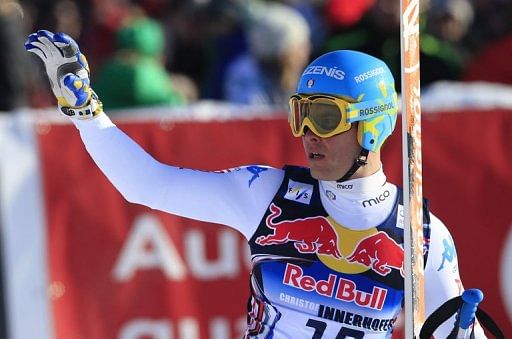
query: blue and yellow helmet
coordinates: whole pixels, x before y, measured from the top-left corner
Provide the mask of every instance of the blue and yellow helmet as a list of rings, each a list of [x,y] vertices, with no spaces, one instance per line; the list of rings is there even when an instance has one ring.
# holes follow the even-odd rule
[[[338,50],[321,55],[307,66],[300,79],[297,86],[297,93],[303,95],[323,94],[338,97],[353,103],[357,109],[348,114],[347,122],[359,121],[358,130],[358,142],[366,150],[375,152],[379,150],[386,139],[395,129],[398,107],[398,102],[393,75],[386,64],[382,60],[364,53],[350,50]]]

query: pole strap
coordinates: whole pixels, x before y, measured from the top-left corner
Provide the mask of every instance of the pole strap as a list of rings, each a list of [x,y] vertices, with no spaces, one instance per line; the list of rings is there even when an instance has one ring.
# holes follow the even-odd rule
[[[459,311],[464,302],[461,296],[457,296],[447,301],[437,309],[427,318],[422,327],[420,333],[420,339],[429,339],[433,337],[433,332],[451,317]],[[505,339],[504,334],[492,318],[478,306],[475,315],[482,327],[483,327],[493,335],[496,339]],[[448,337],[448,339],[455,339],[458,331],[458,321],[457,321],[452,331]],[[471,338],[474,338],[474,328],[471,334]]]

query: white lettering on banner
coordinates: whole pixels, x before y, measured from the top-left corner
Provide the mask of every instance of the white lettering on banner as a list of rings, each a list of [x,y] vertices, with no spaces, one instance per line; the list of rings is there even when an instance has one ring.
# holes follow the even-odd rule
[[[112,271],[113,280],[123,282],[133,279],[138,270],[161,269],[167,279],[177,281],[186,279],[188,274],[202,280],[215,280],[221,278],[238,279],[242,264],[248,271],[251,267],[250,252],[249,247],[245,241],[240,243],[238,234],[229,229],[218,232],[217,251],[218,255],[216,259],[208,259],[206,254],[207,240],[203,232],[196,229],[183,231],[184,255],[180,254],[161,221],[154,215],[148,213],[137,217],[132,226]]]
[[[178,338],[197,339],[201,338],[200,337],[199,332],[199,322],[195,319],[190,317],[186,317],[181,320],[178,325],[178,330],[179,334]]]
[[[197,277],[206,280],[216,279],[220,277],[229,277],[234,278],[239,275],[239,258],[237,253],[233,253],[233,249],[236,251],[238,239],[234,232],[227,231],[220,233],[218,244],[218,259],[215,261],[208,261],[205,251],[206,249],[206,240],[204,235],[201,231],[192,230],[185,235],[185,253],[188,265],[192,273]]]
[[[161,268],[167,278],[174,280],[181,280],[185,278],[186,271],[185,266],[176,249],[167,234],[164,227],[158,218],[149,214],[144,214],[136,218],[118,259],[113,268],[113,274],[114,280],[123,282],[132,279],[137,270]]]
[[[234,320],[232,325],[227,317],[217,317],[212,319],[209,324],[210,339],[215,339],[238,338],[243,338],[245,331],[247,327],[247,316],[243,316]],[[234,333],[231,332],[230,328],[234,328]]]
[[[139,339],[143,338],[154,339],[195,339],[204,338],[215,339],[238,338],[242,337],[246,326],[246,317],[243,316],[231,323],[229,319],[225,317],[214,317],[208,323],[208,336],[201,336],[200,329],[200,321],[196,318],[190,317],[180,318],[177,322],[164,319],[135,318],[130,320],[121,327],[117,339]],[[235,328],[236,333],[232,334],[231,328]]]
[[[230,324],[228,319],[224,317],[218,317],[211,320],[209,328],[210,332],[210,337],[213,338],[229,338],[231,337]],[[240,338],[241,336],[237,337]]]
[[[172,325],[169,321],[163,320],[138,319],[130,322],[124,325],[121,329],[118,338],[121,339],[138,339],[142,337],[154,339],[169,339],[173,338],[172,333]]]

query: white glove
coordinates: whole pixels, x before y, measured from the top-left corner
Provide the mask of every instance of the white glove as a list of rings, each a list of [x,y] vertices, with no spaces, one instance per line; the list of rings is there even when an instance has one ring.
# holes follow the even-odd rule
[[[52,90],[58,102],[60,112],[67,116],[78,119],[89,119],[94,117],[102,112],[102,106],[96,95],[90,87],[89,70],[88,64],[84,55],[80,53],[77,43],[70,37],[63,33],[54,34],[45,30],[40,30],[36,33],[33,33],[29,35],[25,45],[26,50],[35,54],[42,60],[45,66]]]

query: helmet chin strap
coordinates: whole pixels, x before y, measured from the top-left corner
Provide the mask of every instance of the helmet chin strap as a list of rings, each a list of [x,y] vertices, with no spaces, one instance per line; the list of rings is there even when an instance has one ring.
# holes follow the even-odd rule
[[[342,182],[347,180],[362,166],[366,165],[369,152],[369,151],[363,148],[362,148],[358,156],[355,160],[351,168],[346,172],[344,176],[337,180],[337,182]]]

